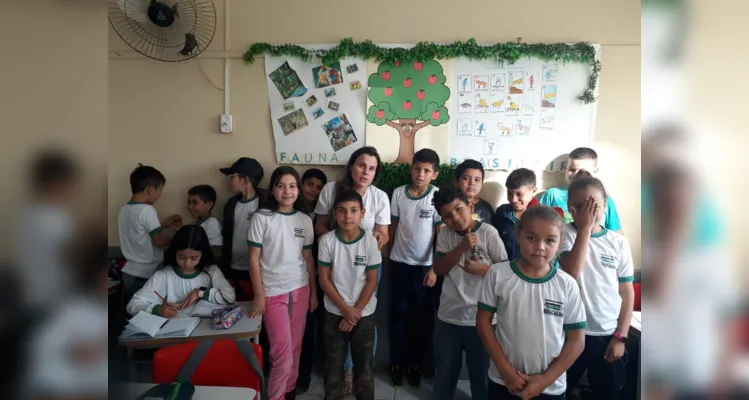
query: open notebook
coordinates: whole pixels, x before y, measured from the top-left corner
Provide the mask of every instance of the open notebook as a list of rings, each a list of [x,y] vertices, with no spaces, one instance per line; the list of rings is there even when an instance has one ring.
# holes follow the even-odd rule
[[[131,339],[140,338],[162,338],[185,337],[190,336],[200,323],[200,318],[195,318],[189,317],[169,319],[141,311],[131,319],[123,332],[121,338]]]

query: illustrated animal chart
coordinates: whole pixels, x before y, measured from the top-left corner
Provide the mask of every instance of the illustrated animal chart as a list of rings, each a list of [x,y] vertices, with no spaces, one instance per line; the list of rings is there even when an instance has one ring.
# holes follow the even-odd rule
[[[591,69],[590,65],[578,63],[547,62],[539,59],[522,59],[513,64],[498,65],[494,60],[478,61],[460,58],[452,61],[452,70],[454,90],[449,103],[451,118],[448,164],[456,164],[469,158],[481,161],[486,169],[512,170],[523,166],[536,170],[544,169],[556,157],[577,147],[589,145],[592,141],[596,115],[596,103],[586,104],[577,98],[587,89]],[[599,57],[601,45],[593,45]]]
[[[308,62],[293,57],[285,58],[265,56],[265,65],[269,96],[269,102],[277,162],[281,164],[345,165],[353,152],[366,144],[365,136],[367,93],[359,84],[367,79],[367,65],[363,59],[345,58],[328,66],[322,66],[320,60]],[[329,45],[310,45],[305,47],[320,49],[333,46]]]

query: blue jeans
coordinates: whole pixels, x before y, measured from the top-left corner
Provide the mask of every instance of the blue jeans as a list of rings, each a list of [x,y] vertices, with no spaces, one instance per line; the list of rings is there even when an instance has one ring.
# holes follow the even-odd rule
[[[458,326],[437,320],[435,331],[435,348],[439,350],[436,355],[437,368],[432,400],[451,400],[455,398],[455,392],[462,367],[462,357],[464,350],[466,354],[466,362],[469,374],[472,399],[486,399],[488,395],[488,379],[489,357],[483,346],[475,326]]]
[[[353,370],[353,361],[351,353],[350,343],[348,349],[344,365],[344,371]],[[375,327],[374,335],[374,339],[373,354],[376,356],[378,340],[378,331],[376,325]],[[377,292],[379,291],[379,285],[381,280],[382,272],[382,264],[378,270],[378,281],[376,290],[374,295],[377,296]]]

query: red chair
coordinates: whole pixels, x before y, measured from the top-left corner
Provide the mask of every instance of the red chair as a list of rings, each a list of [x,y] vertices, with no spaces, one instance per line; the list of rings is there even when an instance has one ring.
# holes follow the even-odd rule
[[[634,311],[641,311],[641,283],[638,282],[633,284],[634,290]]]
[[[191,383],[196,386],[246,387],[256,390],[259,395],[263,387],[261,380],[239,350],[233,340],[216,340],[210,348],[190,379]],[[157,350],[153,356],[153,382],[157,384],[174,382],[198,342],[191,342],[168,347]],[[256,344],[252,344],[256,356],[262,367],[262,348]]]

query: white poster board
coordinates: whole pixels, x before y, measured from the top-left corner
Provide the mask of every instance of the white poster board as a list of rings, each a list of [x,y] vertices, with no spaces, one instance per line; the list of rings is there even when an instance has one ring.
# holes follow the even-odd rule
[[[265,56],[266,77],[268,86],[270,112],[275,144],[276,160],[280,164],[345,165],[352,152],[365,145],[366,140],[365,133],[366,81],[367,77],[366,64],[362,59],[346,58],[331,66],[322,67],[319,60],[308,62],[291,57],[287,58]],[[327,48],[331,45],[309,45],[310,48]],[[352,87],[357,81],[361,85]]]
[[[592,67],[582,63],[545,62],[539,59],[522,59],[513,64],[498,65],[496,61],[486,60],[477,61],[460,58],[452,61],[452,69],[454,89],[450,101],[450,140],[448,164],[456,164],[469,158],[481,161],[487,170],[510,170],[522,167],[538,170],[546,169],[555,158],[577,147],[590,145],[593,137],[596,114],[596,103],[586,104],[577,98],[587,89]],[[594,45],[599,57],[601,45]]]

